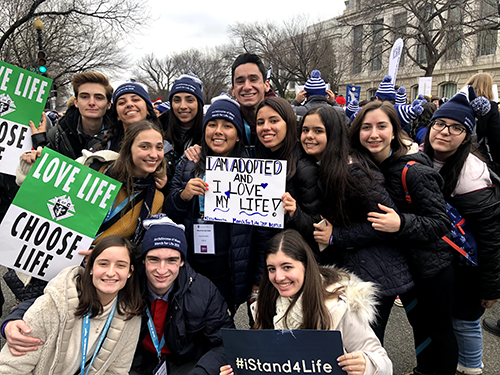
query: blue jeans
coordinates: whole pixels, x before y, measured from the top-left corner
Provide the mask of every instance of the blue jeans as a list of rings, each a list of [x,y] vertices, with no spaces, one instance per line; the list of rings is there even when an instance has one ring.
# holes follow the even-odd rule
[[[482,368],[482,331],[480,323],[481,319],[470,321],[462,320],[453,318],[453,328],[457,340],[459,351],[459,356],[458,363],[464,367],[473,368]]]

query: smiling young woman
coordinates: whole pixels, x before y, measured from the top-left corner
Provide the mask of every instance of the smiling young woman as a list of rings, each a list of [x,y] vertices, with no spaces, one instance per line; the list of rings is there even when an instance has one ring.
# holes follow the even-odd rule
[[[345,354],[338,358],[338,365],[348,374],[364,374],[368,375],[392,373],[392,363],[369,325],[375,319],[374,298],[374,284],[363,281],[357,277],[333,267],[326,268],[318,266],[313,253],[303,238],[297,231],[289,229],[279,233],[269,241],[265,251],[266,267],[259,289],[258,300],[251,306],[255,317],[254,329],[269,329],[282,330],[295,329],[336,330],[341,331]],[[232,370],[230,366],[223,366],[220,370],[220,375],[229,375]]]
[[[105,373],[108,368],[118,373],[128,373],[138,341],[140,332],[142,308],[142,299],[133,265],[135,258],[132,244],[121,236],[110,236],[99,243],[92,252],[85,268],[79,266],[67,267],[49,282],[44,292],[26,312],[23,318],[31,329],[31,334],[44,342],[43,346],[22,356],[13,356],[6,344],[0,354],[0,373],[5,374],[47,374],[52,370],[73,374],[88,372],[91,368],[94,373]]]
[[[188,262],[196,271],[210,279],[218,288],[228,304],[230,311],[234,314],[241,303],[245,302],[250,295],[253,287],[258,284],[263,270],[263,256],[256,254],[259,245],[253,240],[254,228],[249,225],[204,221],[204,195],[208,187],[204,180],[206,160],[208,156],[248,157],[244,143],[244,127],[240,111],[239,104],[226,95],[222,95],[213,99],[205,115],[200,157],[196,164],[183,157],[175,173],[165,207],[167,215],[176,222],[184,224],[188,243]],[[194,227],[204,223],[205,228],[210,230],[214,239],[212,253],[203,253],[199,248],[195,248],[195,240],[196,232]]]
[[[392,234],[397,244],[407,257],[412,273],[415,288],[401,299],[405,306],[413,306],[406,312],[413,329],[417,359],[415,374],[433,374],[454,375],[458,356],[457,343],[453,332],[451,312],[454,280],[453,262],[454,258],[453,250],[441,237],[450,233],[450,220],[446,212],[446,204],[441,190],[442,180],[438,173],[433,170],[431,161],[403,132],[394,106],[390,102],[374,101],[364,106],[353,121],[350,131],[350,142],[354,154],[372,161],[383,173],[387,190],[398,211],[380,204],[379,208],[384,212],[369,212],[367,219],[377,231]],[[409,161],[417,161],[408,171],[406,178],[408,189],[411,193],[411,204],[407,200],[402,181],[403,170]]]
[[[424,150],[434,162],[434,168],[444,178],[444,194],[447,201],[455,207],[466,220],[468,226],[472,229],[477,245],[477,267],[467,266],[462,262],[455,264],[456,279],[453,312],[453,326],[458,340],[459,354],[457,373],[464,374],[481,374],[483,366],[482,359],[482,332],[480,321],[485,309],[491,307],[500,297],[500,220],[498,192],[493,183],[492,173],[479,152],[473,145],[472,136],[476,123],[475,118],[488,112],[489,102],[485,97],[477,97],[472,87],[466,87],[438,109],[434,114],[427,131]]]

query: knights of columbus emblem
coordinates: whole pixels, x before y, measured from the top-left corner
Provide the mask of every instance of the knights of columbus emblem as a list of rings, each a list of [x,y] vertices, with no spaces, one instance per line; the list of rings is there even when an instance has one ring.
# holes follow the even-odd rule
[[[57,221],[73,216],[75,212],[75,209],[69,196],[64,195],[59,197],[55,197],[48,201],[47,205],[53,219]]]

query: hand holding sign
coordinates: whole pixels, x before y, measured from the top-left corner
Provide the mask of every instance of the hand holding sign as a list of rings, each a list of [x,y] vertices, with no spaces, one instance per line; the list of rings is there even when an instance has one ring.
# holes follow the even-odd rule
[[[183,190],[180,195],[183,200],[186,201],[190,201],[195,195],[199,195],[204,196],[206,191],[208,190],[208,184],[200,178],[194,178],[189,180],[186,186]]]
[[[350,375],[361,375],[365,374],[366,366],[366,359],[362,352],[355,352],[353,353],[347,353],[341,356],[337,360],[340,367]]]
[[[289,192],[285,192],[282,197],[284,213],[289,215],[290,218],[293,218],[296,210],[296,200],[291,196]]]
[[[46,131],[47,122],[47,118],[44,112],[42,112],[42,119],[38,127],[38,129],[35,125],[30,119],[29,124],[33,135],[34,134],[45,133]]]

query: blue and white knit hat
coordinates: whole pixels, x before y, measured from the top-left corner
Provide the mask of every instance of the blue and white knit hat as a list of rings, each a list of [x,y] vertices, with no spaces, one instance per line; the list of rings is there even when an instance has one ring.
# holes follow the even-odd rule
[[[321,77],[321,72],[318,70],[313,70],[311,74],[311,78],[307,80],[306,85],[305,83],[304,89],[306,92],[308,96],[316,95],[325,96],[326,94],[326,89],[327,87],[324,81]]]
[[[444,104],[440,106],[431,119],[432,121],[438,118],[448,118],[457,121],[466,126],[473,133],[476,121],[474,120],[478,116],[483,116],[489,112],[491,108],[491,104],[489,100],[483,96],[477,97],[474,89],[471,85],[467,85]]]
[[[203,83],[198,76],[193,73],[187,73],[189,74],[184,74],[178,77],[175,81],[170,92],[169,97],[169,101],[172,102],[172,98],[174,94],[181,92],[189,93],[194,95],[201,100],[202,103],[204,103],[204,98],[202,90],[203,90]]]
[[[355,99],[349,103],[345,110],[346,115],[350,118],[354,113],[356,113],[359,108],[359,104],[358,100]]]
[[[212,103],[206,112],[203,122],[203,129],[205,129],[206,125],[210,120],[215,119],[223,119],[228,121],[232,123],[235,127],[238,132],[239,137],[243,137],[244,133],[244,128],[243,121],[241,115],[240,109],[240,105],[235,101],[226,93],[221,93],[221,95],[213,98],[211,101]]]
[[[187,242],[185,234],[185,229],[184,225],[174,223],[167,215],[161,213],[153,215],[150,218],[143,221],[143,225],[146,230],[141,246],[141,259],[151,250],[158,248],[167,248],[179,251],[183,260],[186,260],[187,256]]]
[[[396,99],[395,104],[406,104],[407,94],[406,96],[406,91],[405,87],[401,87],[403,86],[399,87],[396,93]]]
[[[386,75],[380,85],[378,90],[376,92],[375,96],[379,98],[381,100],[395,100],[396,98],[396,93],[394,89],[394,86],[392,82],[392,78],[390,75]]]
[[[166,101],[168,102],[163,102],[156,107],[156,110],[160,111],[162,113],[166,112],[166,111],[170,110],[171,106],[170,107],[170,102]]]
[[[412,121],[416,119],[420,115],[421,115],[424,109],[420,104],[418,100],[415,100],[412,105],[400,104],[394,104],[394,108],[396,109],[402,128],[409,127],[411,126]]]

